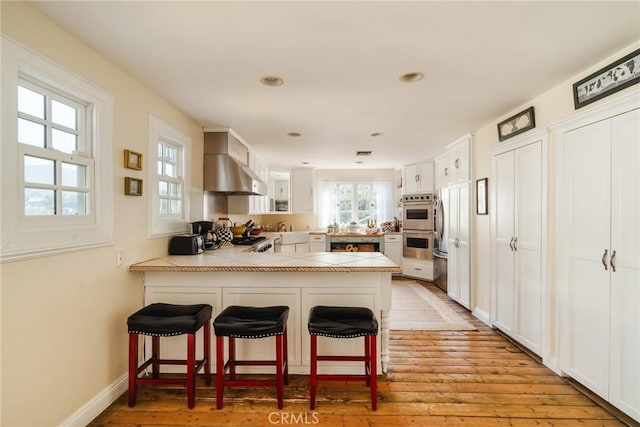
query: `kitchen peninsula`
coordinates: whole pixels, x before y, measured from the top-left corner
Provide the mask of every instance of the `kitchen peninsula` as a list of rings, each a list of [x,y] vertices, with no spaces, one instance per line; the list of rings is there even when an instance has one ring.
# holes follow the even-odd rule
[[[391,307],[391,274],[400,272],[400,267],[379,252],[335,253],[264,253],[248,252],[239,248],[221,248],[198,255],[161,257],[133,264],[128,269],[132,272],[142,272],[145,304],[160,302],[182,304],[205,303],[213,306],[215,315],[230,305],[264,306],[275,305],[288,305],[290,309],[288,324],[289,369],[293,374],[308,374],[310,353],[307,318],[310,308],[316,305],[361,306],[371,308],[379,319],[380,337],[378,345],[379,372],[385,372],[389,356],[389,311]],[[273,344],[266,340],[244,340],[237,343],[238,356],[242,358],[261,359],[272,356]],[[319,349],[322,353],[339,354],[361,354],[363,342],[359,339],[347,340],[319,340]],[[163,357],[180,357],[184,352],[184,342],[178,337],[168,337],[163,345]],[[340,365],[332,362],[324,364],[333,372],[360,373],[362,367],[357,364]],[[260,367],[246,367],[246,372],[259,372]]]

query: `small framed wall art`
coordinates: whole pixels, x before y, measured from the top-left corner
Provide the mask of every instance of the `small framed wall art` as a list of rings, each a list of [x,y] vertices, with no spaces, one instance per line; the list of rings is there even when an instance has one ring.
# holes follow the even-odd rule
[[[138,179],[129,177],[125,177],[125,187],[124,191],[125,195],[136,196],[142,196],[142,191],[143,183],[142,179]]]
[[[600,99],[610,95],[625,88],[640,82],[640,48],[573,84],[573,88],[574,108],[578,109]]]
[[[476,180],[476,211],[477,215],[488,215],[488,199],[487,188],[488,178],[484,178]]]
[[[503,141],[514,136],[531,129],[535,127],[534,107],[532,106],[508,118],[497,125],[499,141]]]
[[[142,155],[143,154],[126,149],[124,151],[124,166],[127,168],[137,170],[142,170]]]

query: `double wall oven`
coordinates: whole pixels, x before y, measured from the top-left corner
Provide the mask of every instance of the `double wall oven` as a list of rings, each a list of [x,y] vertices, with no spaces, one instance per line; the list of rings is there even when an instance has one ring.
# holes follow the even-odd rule
[[[403,212],[403,257],[408,258],[429,260],[433,259],[434,237],[434,194],[430,193],[420,194],[404,195],[402,200]]]

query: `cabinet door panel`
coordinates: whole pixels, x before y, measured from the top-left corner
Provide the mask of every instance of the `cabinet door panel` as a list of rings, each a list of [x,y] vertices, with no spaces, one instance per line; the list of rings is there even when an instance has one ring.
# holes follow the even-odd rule
[[[458,302],[468,309],[470,306],[470,190],[469,182],[459,185],[459,195],[458,236],[458,246],[457,250],[458,264]]]
[[[568,348],[568,373],[602,397],[608,398],[609,340],[609,271],[604,268],[602,258],[610,243],[610,122],[603,121],[566,133],[564,141],[564,169],[567,176],[566,185],[567,232],[568,306],[567,320],[570,333]]]
[[[457,186],[449,186],[449,209],[447,214],[448,242],[448,249],[449,247],[447,269],[448,277],[447,292],[449,296],[457,301],[459,297],[459,278],[458,269],[459,259],[457,255],[456,242],[458,234],[459,202],[459,190]]]
[[[496,274],[496,299],[495,322],[498,327],[508,333],[512,333],[515,326],[515,304],[514,269],[514,253],[512,248],[514,233],[514,196],[515,192],[514,169],[514,154],[512,151],[496,156],[493,160],[493,167],[492,171],[496,198],[494,215],[495,233],[494,251]]]
[[[615,263],[616,271],[611,273],[611,353],[610,398],[612,403],[640,422],[640,256],[640,112],[636,110],[613,119],[612,170],[612,202],[611,249],[616,251]]]
[[[519,148],[515,153],[515,235],[517,239],[514,244],[515,250],[515,285],[518,317],[517,322],[517,339],[539,355],[541,342],[542,308],[541,235],[542,213],[542,198],[541,143],[535,143]]]

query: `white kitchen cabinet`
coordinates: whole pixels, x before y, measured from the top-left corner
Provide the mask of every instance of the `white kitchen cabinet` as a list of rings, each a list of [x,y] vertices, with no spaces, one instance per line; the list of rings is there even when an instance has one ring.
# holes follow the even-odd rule
[[[294,213],[314,213],[314,169],[306,168],[304,169],[292,169],[292,179],[291,177],[292,211]]]
[[[325,234],[309,234],[309,242],[308,246],[309,248],[309,252],[327,252],[327,238]]]
[[[422,163],[404,166],[403,169],[403,194],[429,193],[434,192],[434,162],[432,161]]]
[[[448,177],[448,183],[451,184],[467,182],[471,176],[470,159],[471,161],[471,135],[467,134],[447,146],[448,156],[448,167],[446,170],[446,174]]]
[[[388,257],[393,262],[400,266],[402,265],[402,234],[385,234],[383,238],[384,240],[384,255]]]
[[[461,184],[449,185],[449,197],[448,223],[448,251],[447,274],[448,279],[447,292],[450,297],[466,308],[470,308],[470,187],[467,182]]]
[[[558,151],[558,199],[565,205],[558,209],[558,254],[559,312],[562,316],[560,337],[569,337],[560,341],[562,370],[636,420],[640,421],[640,162],[640,122],[639,97],[636,93],[584,114],[557,128]]]
[[[492,324],[537,354],[542,356],[544,306],[545,284],[542,246],[544,237],[546,204],[545,177],[543,173],[547,141],[546,130],[494,148],[491,152],[491,182],[490,186],[491,246]]]
[[[435,189],[438,190],[447,187],[449,182],[449,152],[446,152],[435,158],[435,168],[434,172],[435,178]]]
[[[309,243],[293,243],[291,244],[282,244],[280,247],[280,252],[291,253],[306,253],[310,251],[309,248]]]
[[[289,195],[289,180],[278,180],[274,182],[274,199],[279,200],[289,200],[290,196]]]
[[[269,171],[268,192],[268,211],[281,213],[284,212],[291,212],[291,196],[290,192],[291,172],[290,170],[279,170],[273,169]]]
[[[434,267],[433,260],[424,260],[411,258],[407,258],[403,257],[401,263],[402,275],[408,277],[414,278],[427,281],[434,281]]]

